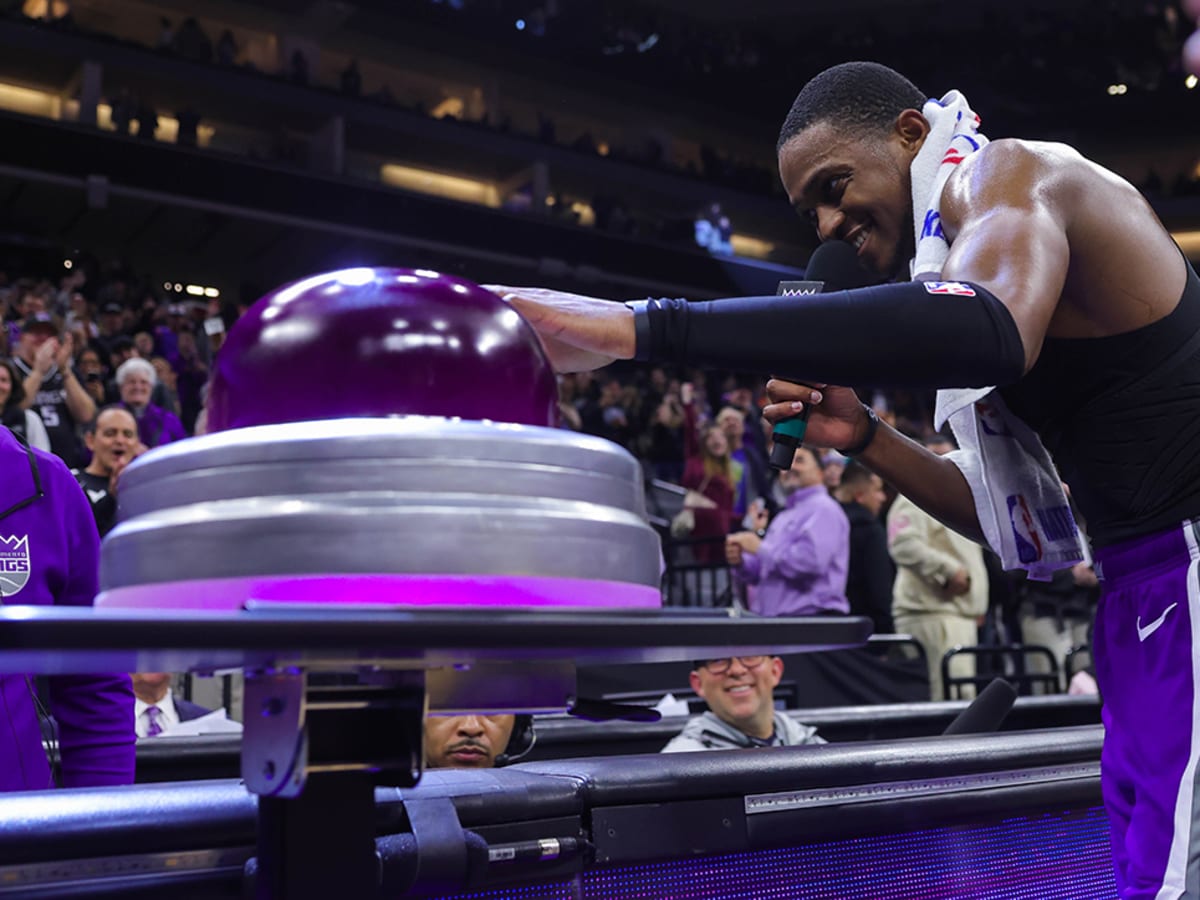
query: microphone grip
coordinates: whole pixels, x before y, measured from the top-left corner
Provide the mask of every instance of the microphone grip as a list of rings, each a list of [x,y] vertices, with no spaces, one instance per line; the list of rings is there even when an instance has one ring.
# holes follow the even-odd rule
[[[769,461],[773,468],[783,471],[789,470],[793,464],[795,452],[803,443],[810,411],[810,407],[806,404],[804,410],[797,415],[781,421],[775,425],[772,434],[773,444]]]

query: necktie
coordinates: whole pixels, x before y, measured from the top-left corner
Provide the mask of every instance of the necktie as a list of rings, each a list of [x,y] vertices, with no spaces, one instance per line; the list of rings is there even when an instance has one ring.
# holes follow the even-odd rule
[[[156,736],[163,731],[163,727],[159,721],[159,717],[163,714],[159,707],[153,705],[147,707],[146,712],[149,721],[149,725],[147,733],[148,737]]]

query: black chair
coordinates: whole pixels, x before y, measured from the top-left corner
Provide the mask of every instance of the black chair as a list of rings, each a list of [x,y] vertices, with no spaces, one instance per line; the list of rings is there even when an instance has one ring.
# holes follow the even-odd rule
[[[672,539],[665,542],[663,548],[666,565],[663,577],[663,606],[713,608],[743,605],[743,587],[733,576],[731,568],[723,561],[725,537]],[[697,562],[695,550],[700,547],[717,548],[720,552],[721,562]]]
[[[963,699],[962,688],[967,685],[979,688],[992,682],[996,671],[1003,671],[1005,679],[1011,682],[1023,696],[1033,694],[1035,687],[1043,687],[1046,693],[1060,693],[1062,689],[1060,669],[1052,651],[1045,646],[1011,644],[1003,645],[957,646],[946,652],[941,661],[941,670],[943,686],[943,699]],[[976,674],[972,676],[951,676],[949,663],[954,656],[973,655],[976,660]],[[1043,657],[1048,663],[1050,671],[1042,673],[1029,672],[1025,664],[1026,659],[1033,656]]]
[[[1085,643],[1072,647],[1066,655],[1064,662],[1064,678],[1068,687],[1075,674],[1088,668],[1092,665],[1092,658],[1090,644]],[[1086,660],[1081,662],[1081,658]]]

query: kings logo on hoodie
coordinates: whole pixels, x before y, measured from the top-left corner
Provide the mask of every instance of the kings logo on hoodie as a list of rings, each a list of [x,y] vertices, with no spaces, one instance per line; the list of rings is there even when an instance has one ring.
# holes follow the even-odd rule
[[[20,592],[29,580],[30,574],[30,565],[28,541],[28,535],[18,537],[14,535],[7,536],[0,535],[0,598],[7,598]]]

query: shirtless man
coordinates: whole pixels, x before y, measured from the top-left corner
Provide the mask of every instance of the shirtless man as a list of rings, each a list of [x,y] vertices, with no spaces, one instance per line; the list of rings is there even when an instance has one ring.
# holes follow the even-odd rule
[[[1200,281],[1149,205],[1130,184],[1064,145],[1000,139],[962,158],[935,199],[948,252],[937,275],[951,290],[914,280],[803,298],[751,298],[692,304],[667,300],[623,304],[538,289],[496,287],[539,333],[558,371],[592,370],[616,359],[633,358],[788,376],[819,388],[775,380],[765,416],[775,422],[811,405],[807,440],[857,458],[926,510],[970,537],[983,536],[971,491],[958,467],[881,424],[844,384],[867,383],[906,388],[997,387],[1008,409],[1038,433],[1086,519],[1104,589],[1095,630],[1094,649],[1107,729],[1101,772],[1121,897],[1200,898],[1200,849],[1194,784],[1200,747],[1200,667],[1191,635],[1199,614],[1200,463]],[[796,210],[813,221],[821,239],[853,244],[863,265],[895,280],[915,251],[912,163],[932,132],[925,95],[898,73],[873,63],[849,63],[820,73],[800,93],[781,132],[778,153],[781,180]]]

